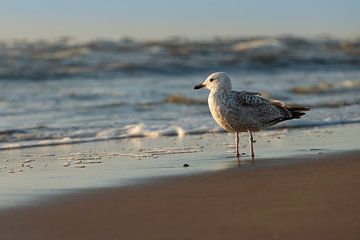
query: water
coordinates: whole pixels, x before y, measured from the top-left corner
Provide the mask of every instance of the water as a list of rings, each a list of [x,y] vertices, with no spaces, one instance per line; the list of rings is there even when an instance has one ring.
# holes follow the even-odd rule
[[[233,78],[233,89],[261,92],[266,96],[290,103],[297,103],[309,106],[313,109],[303,119],[286,122],[278,126],[283,128],[353,123],[360,122],[360,40],[310,39],[280,37],[225,40],[219,39],[211,41],[195,42],[178,39],[154,42],[137,42],[129,40],[75,43],[65,39],[54,42],[14,42],[0,43],[0,150],[7,149],[137,137],[180,136],[221,131],[211,118],[207,105],[207,91],[193,92],[193,86],[203,81],[211,71],[226,71]]]

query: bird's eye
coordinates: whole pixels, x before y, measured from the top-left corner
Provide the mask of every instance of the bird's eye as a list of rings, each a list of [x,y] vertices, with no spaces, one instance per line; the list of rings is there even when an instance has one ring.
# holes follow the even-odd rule
[[[211,78],[209,81],[212,82],[216,79]]]

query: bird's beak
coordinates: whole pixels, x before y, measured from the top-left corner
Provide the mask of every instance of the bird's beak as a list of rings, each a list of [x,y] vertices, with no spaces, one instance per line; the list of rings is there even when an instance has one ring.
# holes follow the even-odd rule
[[[205,87],[205,84],[201,84],[203,83],[199,84],[195,86],[194,85],[194,90],[197,90],[202,88]]]

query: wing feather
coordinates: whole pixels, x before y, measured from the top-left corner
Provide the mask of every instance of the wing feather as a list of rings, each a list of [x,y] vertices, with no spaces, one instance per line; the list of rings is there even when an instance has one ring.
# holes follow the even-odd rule
[[[231,115],[241,115],[244,125],[250,125],[253,129],[269,126],[281,121],[291,118],[291,113],[285,108],[280,106],[281,101],[276,101],[276,104],[271,100],[262,97],[257,93],[248,92],[244,91],[240,92],[233,91],[232,95],[235,101],[235,105],[238,107],[232,109]]]

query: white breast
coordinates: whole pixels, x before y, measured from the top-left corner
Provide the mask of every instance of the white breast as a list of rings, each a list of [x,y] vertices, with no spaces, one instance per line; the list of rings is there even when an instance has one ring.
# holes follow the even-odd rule
[[[223,118],[227,114],[223,111],[227,111],[226,102],[226,97],[224,93],[216,93],[210,92],[208,99],[208,103],[210,111],[214,119],[218,125],[228,131],[235,131],[226,124],[227,121]]]

